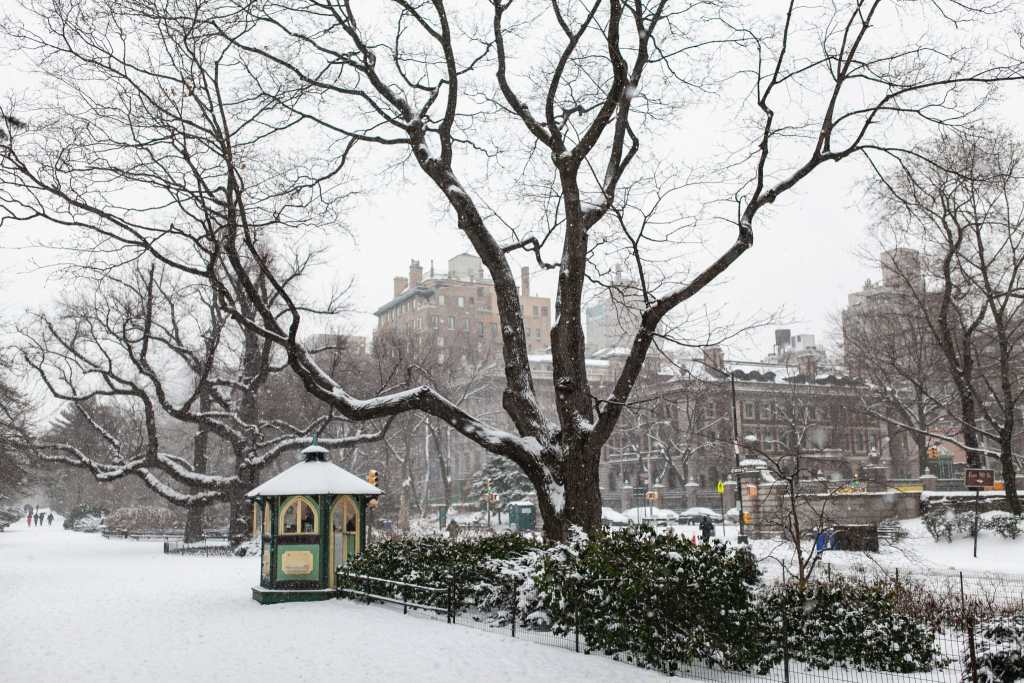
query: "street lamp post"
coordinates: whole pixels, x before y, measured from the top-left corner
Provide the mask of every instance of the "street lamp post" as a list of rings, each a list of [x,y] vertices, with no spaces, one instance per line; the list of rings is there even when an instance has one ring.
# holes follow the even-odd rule
[[[733,446],[736,470],[735,473],[739,518],[739,525],[737,542],[741,543],[746,543],[743,505],[743,494],[740,469],[740,458],[738,426],[737,404],[734,371],[729,373],[731,390],[733,425]]]

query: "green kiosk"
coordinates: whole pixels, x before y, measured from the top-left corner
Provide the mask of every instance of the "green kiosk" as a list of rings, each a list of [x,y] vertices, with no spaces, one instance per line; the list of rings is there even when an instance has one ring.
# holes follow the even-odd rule
[[[261,540],[261,582],[252,589],[252,598],[262,604],[295,601],[325,600],[335,596],[336,567],[344,565],[361,552],[366,540],[365,517],[368,503],[382,494],[381,490],[329,461],[327,449],[317,444],[314,436],[313,444],[302,450],[303,460],[247,493],[246,497],[253,501],[254,528]]]

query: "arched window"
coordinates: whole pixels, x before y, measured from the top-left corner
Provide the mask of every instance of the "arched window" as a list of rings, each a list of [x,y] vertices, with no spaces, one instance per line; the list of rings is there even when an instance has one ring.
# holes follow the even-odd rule
[[[332,528],[334,547],[334,559],[335,565],[345,565],[359,553],[359,514],[352,497],[344,496],[335,503],[332,512]]]
[[[296,497],[286,501],[280,514],[279,534],[302,534],[317,533],[319,529],[318,522],[318,517],[315,504],[310,499],[303,497]]]

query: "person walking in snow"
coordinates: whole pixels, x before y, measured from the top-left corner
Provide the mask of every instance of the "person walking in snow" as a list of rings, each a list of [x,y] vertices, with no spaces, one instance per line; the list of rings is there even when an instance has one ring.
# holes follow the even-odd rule
[[[50,512],[47,517],[47,520],[48,526],[52,526],[54,519],[52,512]]]
[[[33,514],[31,510],[30,510],[27,515],[27,524],[30,528],[32,526]]]
[[[702,519],[700,523],[701,538],[703,543],[709,543],[714,536],[714,527],[708,516],[705,515]]]

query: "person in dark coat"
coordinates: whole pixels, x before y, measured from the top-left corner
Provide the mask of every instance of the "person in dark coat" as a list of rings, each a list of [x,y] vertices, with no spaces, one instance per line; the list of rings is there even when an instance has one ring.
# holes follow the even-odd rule
[[[701,533],[702,542],[709,543],[714,536],[714,527],[708,516],[705,515],[702,519],[699,526]]]
[[[52,526],[54,519],[52,512],[50,512],[47,517],[47,520],[48,526]]]

